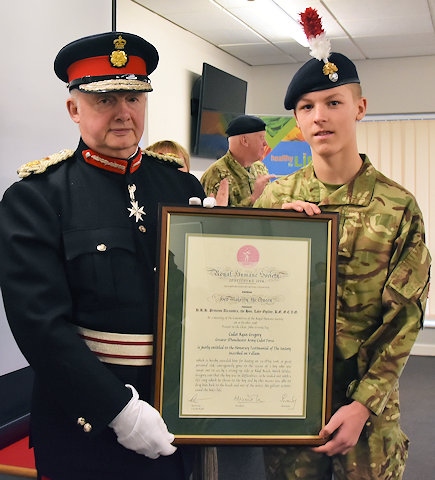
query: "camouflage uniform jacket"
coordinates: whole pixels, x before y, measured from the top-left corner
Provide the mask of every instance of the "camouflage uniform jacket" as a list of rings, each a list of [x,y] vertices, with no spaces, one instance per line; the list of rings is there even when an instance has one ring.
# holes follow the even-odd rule
[[[223,178],[229,178],[229,201],[228,206],[239,207],[248,207],[252,206],[250,197],[253,192],[255,182],[258,176],[268,174],[267,167],[260,161],[254,162],[249,169],[244,168],[235,159],[229,150],[225,155],[209,166],[202,176],[200,181],[205,191],[208,196],[213,193],[215,197],[219,188],[220,182]]]
[[[413,195],[375,169],[366,156],[362,156],[363,164],[357,176],[351,182],[340,187],[328,196],[325,186],[316,179],[312,164],[267,186],[265,190],[254,206],[265,208],[278,208],[285,202],[300,200],[318,204],[324,212],[339,212],[339,232],[336,331],[335,387],[345,392],[348,398],[364,404],[376,415],[381,414],[391,393],[397,386],[397,382],[421,326],[429,287],[430,254],[425,244],[422,214]],[[346,362],[355,365],[353,377],[339,376]]]

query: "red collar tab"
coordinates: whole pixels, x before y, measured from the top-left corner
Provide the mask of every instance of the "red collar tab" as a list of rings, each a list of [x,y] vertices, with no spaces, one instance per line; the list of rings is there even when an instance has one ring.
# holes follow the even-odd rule
[[[125,160],[103,155],[90,149],[82,150],[82,155],[86,163],[87,163],[101,169],[123,175],[127,173],[128,169],[130,173],[135,172],[139,167],[141,163],[142,157],[141,149],[138,149],[137,153],[129,160]]]

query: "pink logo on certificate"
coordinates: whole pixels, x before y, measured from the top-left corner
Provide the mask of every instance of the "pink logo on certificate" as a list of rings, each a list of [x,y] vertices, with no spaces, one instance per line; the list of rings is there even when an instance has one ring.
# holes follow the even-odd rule
[[[259,252],[255,246],[249,245],[244,245],[238,250],[237,255],[237,259],[240,264],[246,267],[254,266],[258,263],[259,259]]]

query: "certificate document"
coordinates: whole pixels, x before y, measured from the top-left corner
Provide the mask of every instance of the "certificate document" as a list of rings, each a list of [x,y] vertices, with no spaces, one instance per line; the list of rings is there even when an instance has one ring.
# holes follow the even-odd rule
[[[333,371],[335,327],[338,232],[338,213],[332,212],[312,216],[280,209],[224,208],[205,209],[201,206],[181,206],[161,205],[160,215],[158,307],[155,340],[155,373],[154,406],[163,417],[177,444],[323,445],[326,441],[319,434],[332,415]]]
[[[182,325],[179,417],[206,417],[305,418],[307,401],[306,376],[309,328],[309,302],[311,238],[249,236],[243,235],[214,235],[187,233],[185,241],[185,266]]]

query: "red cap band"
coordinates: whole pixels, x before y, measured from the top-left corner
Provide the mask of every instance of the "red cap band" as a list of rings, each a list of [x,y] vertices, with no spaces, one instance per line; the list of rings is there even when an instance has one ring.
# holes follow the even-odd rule
[[[147,75],[146,64],[144,60],[140,57],[130,55],[126,66],[121,68],[113,67],[108,59],[108,56],[101,56],[82,59],[75,62],[69,66],[67,70],[69,82],[87,76],[100,76],[129,74],[142,75]]]

